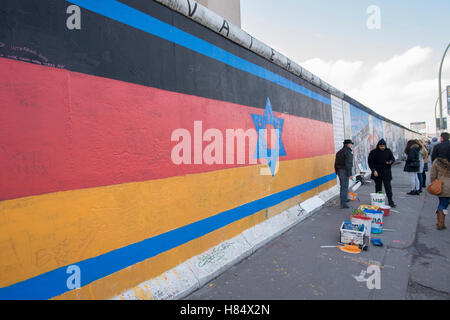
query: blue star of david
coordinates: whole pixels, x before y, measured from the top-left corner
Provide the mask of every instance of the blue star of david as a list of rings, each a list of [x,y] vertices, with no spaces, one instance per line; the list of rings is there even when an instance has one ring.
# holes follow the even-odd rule
[[[269,98],[267,98],[266,106],[265,111],[263,116],[255,114],[251,114],[254,124],[258,134],[258,140],[256,149],[255,154],[255,159],[266,159],[270,168],[273,177],[274,174],[278,157],[286,156],[286,152],[281,138],[282,135],[284,119],[276,118],[273,113],[271,103]],[[274,149],[268,149],[265,137],[260,130],[263,129],[263,130],[267,128],[267,125],[272,125],[274,129],[278,129],[278,134],[276,138],[276,144],[274,148],[278,148],[279,152],[277,157],[272,158],[272,153]]]

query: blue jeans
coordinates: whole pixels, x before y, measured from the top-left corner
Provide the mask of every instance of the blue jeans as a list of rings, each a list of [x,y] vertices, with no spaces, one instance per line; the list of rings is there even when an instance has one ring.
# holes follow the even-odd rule
[[[337,172],[337,176],[339,177],[340,185],[340,200],[341,206],[345,205],[347,203],[348,199],[348,198],[349,177],[346,170],[344,169],[338,169]]]
[[[418,172],[417,175],[418,176],[420,189],[422,189],[423,185],[423,174],[420,172]]]
[[[439,197],[439,200],[438,211],[442,211],[447,209],[449,205],[450,198],[448,197]]]

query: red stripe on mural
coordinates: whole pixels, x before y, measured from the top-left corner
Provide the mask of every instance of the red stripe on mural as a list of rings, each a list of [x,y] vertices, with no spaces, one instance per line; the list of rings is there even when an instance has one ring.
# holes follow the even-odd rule
[[[209,129],[216,129],[223,133],[223,159],[226,163],[226,129],[255,129],[251,114],[263,115],[265,110],[214,100],[181,94],[88,75],[0,58],[0,69],[5,76],[0,78],[0,161],[1,168],[0,200],[10,199],[53,192],[164,178],[242,166],[235,159],[234,164],[205,164],[177,165],[172,162],[171,153],[177,142],[171,141],[172,133],[178,129],[186,129],[191,133],[193,154],[195,149],[194,121],[200,121],[204,132]],[[285,119],[282,138],[287,155],[281,161],[312,157],[333,153],[334,148],[332,124],[284,114],[275,113],[276,117]],[[201,151],[211,142],[203,142]],[[245,165],[249,165],[247,152]],[[255,150],[250,150],[252,156]]]

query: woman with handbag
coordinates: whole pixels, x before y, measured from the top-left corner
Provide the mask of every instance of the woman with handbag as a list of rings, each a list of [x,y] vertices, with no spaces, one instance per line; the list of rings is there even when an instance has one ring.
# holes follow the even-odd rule
[[[437,217],[437,229],[439,230],[446,229],[445,222],[445,216],[444,211],[448,208],[450,197],[450,174],[449,170],[450,166],[450,162],[445,158],[437,157],[434,162],[431,169],[430,176],[431,184],[427,188],[428,192],[435,195],[439,196],[439,203],[438,207],[436,211]]]
[[[405,153],[407,157],[404,169],[404,171],[409,173],[410,183],[411,187],[411,191],[406,194],[411,195],[420,195],[419,191],[420,189],[420,185],[417,173],[419,172],[420,166],[420,147],[415,140],[409,140],[405,149]]]

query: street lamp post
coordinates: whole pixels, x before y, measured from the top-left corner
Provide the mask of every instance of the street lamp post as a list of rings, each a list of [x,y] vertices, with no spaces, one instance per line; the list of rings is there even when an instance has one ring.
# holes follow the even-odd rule
[[[440,126],[442,129],[443,125],[443,121],[442,104],[442,96],[441,92],[442,90],[441,81],[441,77],[442,69],[445,57],[448,50],[450,46],[450,43],[449,43],[445,51],[441,61],[439,72],[439,94],[440,112]]]
[[[445,88],[440,94],[435,103],[435,114],[436,130],[436,135],[439,135],[439,131],[436,120],[437,120],[437,105],[441,96],[444,92],[445,91],[447,90]],[[441,115],[440,123],[440,127],[442,131],[443,124],[443,120]]]

